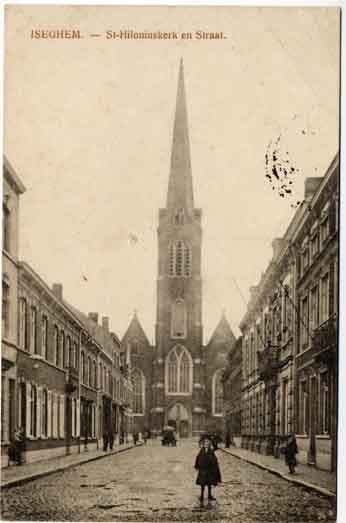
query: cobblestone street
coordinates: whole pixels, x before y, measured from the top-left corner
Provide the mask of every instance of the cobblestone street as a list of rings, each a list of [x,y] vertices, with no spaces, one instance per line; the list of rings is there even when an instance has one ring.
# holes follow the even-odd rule
[[[212,506],[201,509],[198,502],[199,489],[195,483],[194,460],[198,450],[196,441],[180,441],[176,448],[162,447],[157,440],[126,452],[86,464],[3,491],[2,496],[2,520],[136,521],[205,521],[249,523],[254,522],[299,522],[335,521],[335,514],[332,501],[322,496],[305,490],[254,466],[222,452],[217,453],[221,469],[223,482],[214,492],[216,499]]]

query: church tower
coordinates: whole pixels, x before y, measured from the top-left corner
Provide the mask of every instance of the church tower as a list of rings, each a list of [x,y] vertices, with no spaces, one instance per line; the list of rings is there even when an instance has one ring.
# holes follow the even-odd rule
[[[156,332],[156,345],[153,366],[151,424],[154,430],[161,431],[164,424],[174,425],[181,437],[196,435],[204,430],[205,420],[204,398],[205,392],[205,369],[203,360],[202,319],[201,241],[202,237],[201,222],[201,210],[194,207],[193,189],[183,64],[182,59],[180,65],[173,134],[169,180],[166,207],[159,210],[158,243],[157,311]]]

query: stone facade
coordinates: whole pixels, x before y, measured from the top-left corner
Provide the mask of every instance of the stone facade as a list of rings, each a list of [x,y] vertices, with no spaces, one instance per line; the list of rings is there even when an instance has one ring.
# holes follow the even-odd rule
[[[242,402],[242,337],[239,337],[234,344],[227,356],[227,364],[223,373],[224,405],[225,431],[230,440],[241,435],[241,424]]]
[[[251,296],[246,313],[240,325],[243,336],[242,439],[242,446],[251,450],[279,456],[281,446],[290,432],[296,432],[301,460],[325,469],[335,470],[336,448],[337,360],[338,270],[338,206],[339,160],[337,155],[323,178],[307,178],[305,186],[305,200],[296,212],[283,238],[273,241],[273,258],[263,275],[259,285],[251,288]]]
[[[339,160],[337,156],[331,164],[325,176],[315,191],[294,235],[296,274],[296,305],[301,319],[296,334],[296,384],[295,407],[296,412],[295,429],[301,456],[306,456],[307,463],[336,471],[336,437],[338,353],[337,349],[338,329],[338,285],[339,281],[338,254],[339,243],[338,224],[339,174]]]

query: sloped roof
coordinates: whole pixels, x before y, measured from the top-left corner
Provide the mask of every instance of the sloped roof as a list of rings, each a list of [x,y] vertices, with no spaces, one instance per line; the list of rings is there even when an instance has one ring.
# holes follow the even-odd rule
[[[138,338],[139,340],[143,340],[146,344],[150,346],[150,343],[140,322],[137,315],[136,311],[135,311],[128,328],[125,333],[122,339],[122,343],[127,340],[127,338],[131,337],[132,338]]]
[[[214,331],[208,343],[208,346],[217,342],[221,343],[222,342],[226,342],[233,345],[236,339],[231,328],[224,312],[223,311],[221,318]]]
[[[88,332],[102,348],[106,351],[108,355],[113,356],[114,342],[111,332],[107,330],[101,325],[97,323],[75,307],[70,305],[65,302],[68,307],[69,307],[78,318],[79,320],[85,327]]]

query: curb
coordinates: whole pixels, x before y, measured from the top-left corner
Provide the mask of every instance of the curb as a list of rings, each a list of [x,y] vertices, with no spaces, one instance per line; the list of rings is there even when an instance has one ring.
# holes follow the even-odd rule
[[[141,444],[124,448],[119,449],[99,455],[91,457],[79,462],[65,464],[57,468],[39,472],[19,478],[7,481],[0,485],[0,490],[9,489],[13,487],[19,486],[37,479],[57,473],[66,470],[70,468],[79,466],[111,456],[124,452],[143,445],[143,442]]]
[[[299,485],[308,490],[316,492],[330,498],[336,498],[336,494],[329,490],[319,486],[294,477],[289,476],[269,466],[258,463],[250,459],[236,454],[231,451],[221,448],[222,451],[240,460],[242,460],[257,467],[267,471],[286,480],[287,481]]]

